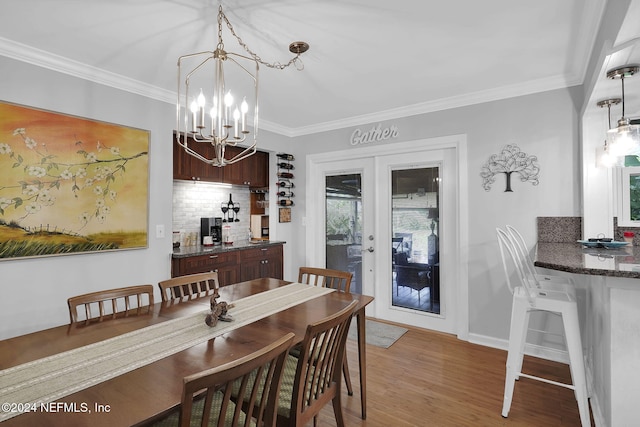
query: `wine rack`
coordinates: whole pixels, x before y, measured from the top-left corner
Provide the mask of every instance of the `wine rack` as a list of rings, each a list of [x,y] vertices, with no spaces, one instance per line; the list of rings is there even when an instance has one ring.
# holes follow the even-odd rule
[[[295,187],[293,179],[294,179],[294,175],[293,171],[295,168],[294,164],[292,163],[295,159],[293,155],[285,153],[278,153],[276,155],[278,159],[277,165],[278,169],[277,175],[278,179],[277,185],[278,187],[277,191],[278,205],[282,207],[290,207],[295,205],[292,199],[295,195],[293,190]]]

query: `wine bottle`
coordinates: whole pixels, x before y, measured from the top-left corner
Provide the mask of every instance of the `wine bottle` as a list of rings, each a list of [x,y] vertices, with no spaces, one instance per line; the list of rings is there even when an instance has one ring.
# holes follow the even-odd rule
[[[283,197],[294,197],[294,193],[290,192],[287,193],[286,191],[281,191],[277,193],[278,196]]]
[[[284,153],[280,153],[275,155],[277,156],[277,157],[284,160],[291,161],[295,160],[294,156],[290,154]]]
[[[295,187],[294,183],[293,183],[289,181],[280,181],[276,184],[280,187],[287,188],[293,188]]]
[[[290,179],[294,177],[295,176],[291,173],[287,172],[278,172],[278,174],[277,174],[279,178],[283,178]]]
[[[278,204],[282,206],[292,206],[294,205],[293,201],[292,201],[288,199],[278,200]]]
[[[289,170],[294,169],[294,165],[289,163],[278,163],[278,167],[282,169],[286,169]]]

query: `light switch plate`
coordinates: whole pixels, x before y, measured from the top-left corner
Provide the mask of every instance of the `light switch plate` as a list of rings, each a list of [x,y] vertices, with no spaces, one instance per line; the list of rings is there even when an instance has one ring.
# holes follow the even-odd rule
[[[159,224],[157,225],[156,226],[156,238],[164,238],[165,236],[165,228],[163,224]]]

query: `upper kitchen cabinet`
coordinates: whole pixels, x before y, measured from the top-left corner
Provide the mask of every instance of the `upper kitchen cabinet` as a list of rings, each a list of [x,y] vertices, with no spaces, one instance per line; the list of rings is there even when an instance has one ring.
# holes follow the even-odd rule
[[[238,162],[224,167],[223,176],[223,182],[231,184],[247,185],[253,188],[259,188],[268,187],[269,153],[258,151],[255,154]],[[244,149],[237,147],[228,147],[227,150],[230,158],[240,153]]]
[[[174,179],[215,182],[222,182],[223,176],[222,168],[209,165],[194,157],[186,153],[176,142],[174,136],[173,145],[173,175]],[[211,158],[213,151],[213,147],[207,143],[196,143],[190,137],[189,142],[189,147],[206,158]]]
[[[242,185],[247,185],[253,188],[263,188],[268,187],[269,153],[258,151],[253,155],[236,163],[221,167],[211,166],[188,154],[173,140],[173,179],[215,182]],[[205,157],[209,158],[213,157],[213,147],[207,143],[197,143],[190,141],[189,146]],[[241,152],[243,148],[235,147],[227,147],[227,158],[232,157]]]

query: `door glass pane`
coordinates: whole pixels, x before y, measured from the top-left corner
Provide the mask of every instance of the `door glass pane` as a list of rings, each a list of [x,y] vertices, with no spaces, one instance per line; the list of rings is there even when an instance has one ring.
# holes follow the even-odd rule
[[[347,175],[326,176],[326,268],[353,272],[353,277],[351,287],[351,292],[362,293],[362,282],[361,278],[362,260],[362,211],[361,188],[361,174],[345,174]]]
[[[440,314],[439,241],[439,167],[398,170],[392,171],[392,225],[392,269],[393,273],[392,288],[392,305]]]

